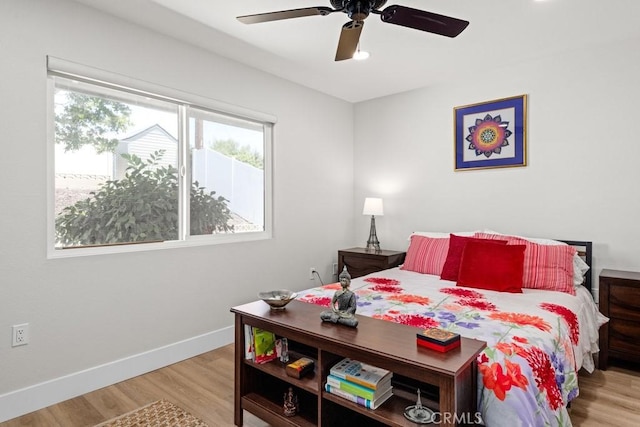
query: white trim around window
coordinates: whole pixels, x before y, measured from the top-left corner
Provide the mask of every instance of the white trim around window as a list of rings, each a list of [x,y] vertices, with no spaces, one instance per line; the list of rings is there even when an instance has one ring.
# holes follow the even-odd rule
[[[60,258],[155,250],[270,239],[272,235],[273,213],[273,152],[273,127],[277,120],[274,116],[171,88],[49,56],[47,60],[47,129],[47,254],[48,258]],[[56,171],[55,156],[55,124],[54,95],[56,87],[54,80],[58,77],[106,87],[123,92],[123,98],[128,94],[144,96],[170,102],[180,106],[179,139],[188,140],[185,113],[188,109],[196,108],[220,118],[228,117],[229,122],[246,120],[256,123],[261,123],[264,136],[264,178],[264,222],[262,230],[238,233],[229,233],[194,235],[190,236],[188,230],[188,203],[185,202],[189,187],[181,185],[180,198],[180,217],[186,218],[186,222],[180,221],[180,236],[177,240],[143,243],[125,243],[113,245],[82,247],[64,249],[56,248],[55,217],[55,175]],[[189,180],[191,175],[190,165],[185,160],[188,156],[188,141],[179,145],[179,174]]]

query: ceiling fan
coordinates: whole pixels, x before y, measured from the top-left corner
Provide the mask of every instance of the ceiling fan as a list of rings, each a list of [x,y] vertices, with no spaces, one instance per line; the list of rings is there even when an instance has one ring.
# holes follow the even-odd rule
[[[468,26],[469,22],[459,19],[399,5],[391,5],[382,10],[379,10],[388,0],[329,0],[333,8],[321,6],[287,10],[240,16],[236,18],[241,22],[247,24],[251,24],[316,15],[325,16],[335,12],[343,12],[352,20],[343,25],[341,32],[336,54],[335,61],[351,59],[356,51],[365,20],[371,13],[378,14],[383,22],[394,24],[449,37],[456,37]]]

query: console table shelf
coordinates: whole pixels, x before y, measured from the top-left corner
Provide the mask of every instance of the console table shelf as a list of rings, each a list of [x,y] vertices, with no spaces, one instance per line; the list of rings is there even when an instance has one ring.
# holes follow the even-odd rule
[[[279,405],[257,393],[250,393],[242,397],[242,404],[243,408],[272,425],[311,427],[315,427],[317,424],[313,420],[305,419],[302,415],[297,415],[293,417],[284,417],[282,414],[282,405]]]
[[[272,310],[261,300],[230,309],[235,315],[235,366],[234,421],[237,426],[243,426],[243,411],[247,410],[272,425],[297,426],[320,426],[325,427],[362,425],[408,427],[417,425],[403,417],[404,408],[416,402],[416,390],[436,389],[434,402],[423,397],[423,404],[437,411],[451,414],[476,413],[476,356],[486,347],[484,342],[463,338],[460,347],[443,354],[416,346],[416,328],[361,316],[357,328],[322,322],[319,317],[322,307],[293,300],[284,310]],[[331,366],[346,357],[393,371],[394,395],[374,411],[324,391],[324,386]],[[285,364],[277,360],[264,364],[258,364],[245,358],[244,343],[245,325],[262,328],[288,339],[293,361],[298,354],[315,359],[315,371],[300,379],[286,375]],[[299,400],[300,411],[295,417],[288,417],[283,414],[284,393],[292,386]],[[454,425],[444,422],[440,425]]]
[[[302,378],[299,379],[288,376],[285,371],[285,364],[278,361],[273,361],[269,363],[259,364],[245,359],[244,362],[255,369],[260,370],[273,377],[275,377],[300,389],[304,389],[307,392],[318,395],[318,382],[315,376],[315,371],[308,374]],[[298,359],[295,355],[291,360]]]

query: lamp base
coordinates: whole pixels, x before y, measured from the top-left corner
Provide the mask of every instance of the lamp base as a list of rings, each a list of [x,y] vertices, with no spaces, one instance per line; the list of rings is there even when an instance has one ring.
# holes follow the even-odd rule
[[[380,252],[381,250],[380,246],[380,242],[379,242],[376,234],[375,217],[373,214],[371,218],[371,223],[369,239],[368,238],[366,249],[367,251],[371,251]]]

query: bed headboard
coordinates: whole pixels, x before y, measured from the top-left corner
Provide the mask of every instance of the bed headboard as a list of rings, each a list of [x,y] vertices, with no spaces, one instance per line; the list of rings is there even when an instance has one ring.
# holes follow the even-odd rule
[[[592,242],[588,241],[558,240],[576,248],[578,254],[586,263],[590,268],[585,275],[585,278],[583,284],[591,293],[592,291],[592,270],[593,272],[592,263]]]

